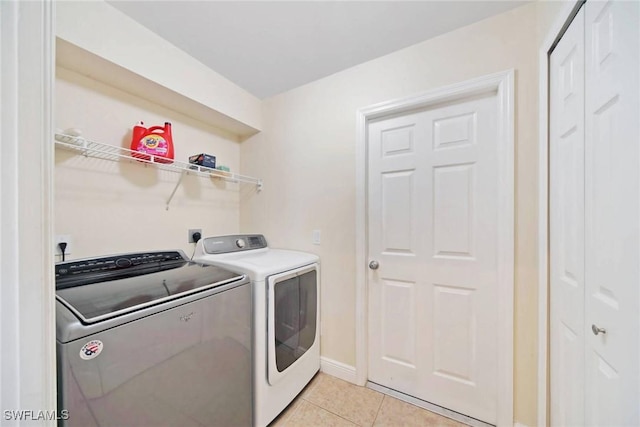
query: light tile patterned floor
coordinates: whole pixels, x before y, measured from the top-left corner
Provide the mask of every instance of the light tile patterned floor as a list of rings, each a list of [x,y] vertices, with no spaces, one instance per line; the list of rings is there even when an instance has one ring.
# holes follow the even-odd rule
[[[370,389],[358,386],[323,373],[318,373],[310,383],[296,399],[271,423],[269,427],[307,427],[376,426],[457,427],[461,427],[466,425]]]

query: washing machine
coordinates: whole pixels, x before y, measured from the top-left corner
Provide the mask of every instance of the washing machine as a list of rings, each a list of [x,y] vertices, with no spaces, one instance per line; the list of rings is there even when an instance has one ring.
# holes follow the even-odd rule
[[[319,317],[319,258],[313,254],[288,250],[269,248],[264,235],[230,235],[201,239],[196,246],[193,260],[218,266],[248,276],[251,282],[253,307],[253,391],[254,425],[260,427],[268,425],[300,392],[320,368]]]
[[[90,258],[56,264],[56,305],[58,409],[68,415],[58,425],[69,427],[144,426],[164,427],[187,426],[252,426],[251,288],[246,276],[218,267],[192,262],[180,251],[159,251]]]

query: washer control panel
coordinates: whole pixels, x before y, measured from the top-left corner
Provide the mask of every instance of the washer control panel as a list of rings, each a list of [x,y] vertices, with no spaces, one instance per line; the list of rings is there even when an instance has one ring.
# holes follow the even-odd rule
[[[219,254],[266,248],[267,244],[265,237],[262,235],[233,235],[229,236],[222,236],[210,237],[203,239],[203,248],[205,253],[210,254]]]
[[[127,276],[134,276],[152,269],[164,270],[177,264],[189,262],[187,258],[182,251],[159,251],[155,252],[133,253],[95,258],[88,258],[55,264],[56,289],[62,289],[77,286],[90,281],[96,281],[96,275],[102,279],[112,279],[116,276],[120,278]]]

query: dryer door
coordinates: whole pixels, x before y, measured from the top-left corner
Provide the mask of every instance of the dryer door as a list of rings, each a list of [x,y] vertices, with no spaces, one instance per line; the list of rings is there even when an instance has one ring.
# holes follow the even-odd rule
[[[306,354],[318,338],[318,317],[319,313],[318,290],[318,277],[317,264],[268,277],[268,324],[267,328],[268,336],[268,381],[272,385],[285,375],[289,367],[293,365]]]

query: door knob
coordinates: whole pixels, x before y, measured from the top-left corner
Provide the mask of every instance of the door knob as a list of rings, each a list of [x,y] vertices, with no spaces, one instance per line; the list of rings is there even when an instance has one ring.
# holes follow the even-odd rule
[[[593,334],[596,335],[601,334],[599,333],[606,334],[606,329],[604,328],[600,328],[593,324],[591,329],[592,329]]]
[[[375,270],[379,268],[379,264],[378,261],[372,260],[369,264],[369,268],[373,270]]]

